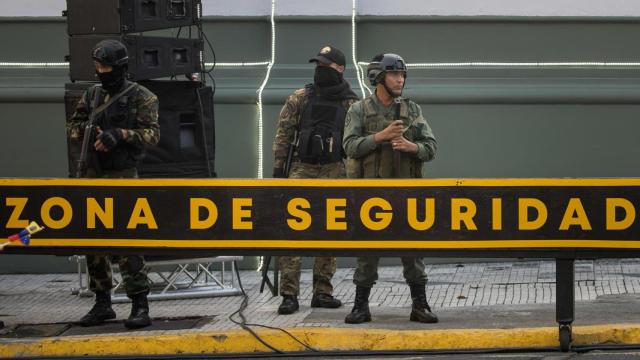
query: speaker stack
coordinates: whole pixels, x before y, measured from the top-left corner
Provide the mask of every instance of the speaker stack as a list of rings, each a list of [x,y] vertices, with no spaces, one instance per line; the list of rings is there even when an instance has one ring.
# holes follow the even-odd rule
[[[144,160],[138,167],[139,177],[215,177],[215,133],[213,89],[205,84],[204,53],[201,24],[201,0],[67,0],[67,29],[69,37],[69,62],[71,83],[65,84],[65,106],[67,119],[73,114],[76,104],[86,89],[97,82],[91,51],[98,42],[107,39],[117,39],[127,46],[129,57],[127,78],[146,87],[159,98],[160,144],[147,148]],[[141,32],[177,28],[187,27],[189,36],[193,26],[197,27],[197,38],[148,36]],[[69,174],[74,174],[79,145],[68,140]],[[194,74],[199,74],[202,81],[176,80]]]

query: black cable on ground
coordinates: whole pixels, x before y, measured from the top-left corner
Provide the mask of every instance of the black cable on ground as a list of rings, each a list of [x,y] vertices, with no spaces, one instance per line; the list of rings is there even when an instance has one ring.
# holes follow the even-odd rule
[[[275,352],[279,354],[284,354],[284,352],[272,346],[265,341],[259,336],[250,328],[246,324],[246,319],[244,316],[243,311],[247,308],[248,304],[248,296],[244,290],[240,280],[239,272],[234,263],[234,267],[238,278],[239,286],[243,295],[243,299],[239,308],[233,314],[229,315],[228,319],[249,333],[260,342],[268,348]],[[240,316],[241,321],[239,322],[232,317],[237,314]]]
[[[302,341],[292,334],[284,329],[260,324],[248,323],[247,322],[243,312],[248,305],[248,300],[249,298],[244,289],[241,280],[238,268],[234,260],[234,267],[240,289],[243,295],[243,300],[239,309],[229,316],[229,320],[240,326],[249,332],[259,341],[272,350],[280,354],[288,354],[291,352],[286,352],[276,349],[270,345],[269,345],[254,332],[249,326],[253,326],[266,328],[274,330],[278,330],[286,334],[305,348],[314,353],[319,351]],[[236,313],[241,317],[241,322],[237,322],[232,318]]]
[[[250,326],[254,326],[261,327],[274,330],[278,330],[284,333],[300,344],[307,349],[312,352],[319,352],[321,351],[312,347],[306,343],[300,340],[295,336],[286,330],[278,327],[274,327],[266,325],[260,324],[248,323],[245,325]]]

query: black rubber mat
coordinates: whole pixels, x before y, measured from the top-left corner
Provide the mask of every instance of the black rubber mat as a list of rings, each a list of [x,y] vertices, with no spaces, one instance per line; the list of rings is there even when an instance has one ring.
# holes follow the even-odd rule
[[[43,324],[24,324],[18,325],[10,329],[3,329],[0,338],[33,338],[61,336],[95,335],[121,333],[135,331],[156,331],[197,329],[214,321],[214,317],[209,316],[205,317],[190,317],[168,318],[154,318],[151,326],[145,328],[134,330],[129,330],[124,327],[124,320],[109,321],[97,326],[89,327],[84,327],[69,323]]]
[[[2,338],[22,338],[45,337],[49,337],[58,336],[72,327],[72,324],[62,323],[58,323],[56,324],[28,324],[18,325],[11,329],[3,329],[3,332],[0,336]]]

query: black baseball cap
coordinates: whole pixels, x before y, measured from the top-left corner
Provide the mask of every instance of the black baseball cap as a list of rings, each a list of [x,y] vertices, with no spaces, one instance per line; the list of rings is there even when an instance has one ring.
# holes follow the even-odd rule
[[[331,63],[335,63],[341,66],[346,66],[346,62],[345,55],[338,49],[329,45],[322,47],[317,55],[309,60],[309,62],[319,62],[326,65],[330,65]]]

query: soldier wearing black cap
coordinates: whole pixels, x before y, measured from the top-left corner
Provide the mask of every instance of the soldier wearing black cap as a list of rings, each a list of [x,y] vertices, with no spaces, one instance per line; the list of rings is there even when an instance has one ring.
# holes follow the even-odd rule
[[[338,67],[342,67],[341,73],[343,73],[346,65],[346,60],[344,54],[338,49],[331,46],[324,46],[317,55],[309,60],[309,62],[314,62],[323,64],[329,66],[334,62]]]
[[[346,177],[343,160],[345,156],[342,147],[342,137],[345,118],[348,108],[359,99],[343,76],[346,64],[344,55],[338,48],[328,45],[321,48],[318,54],[308,61],[315,64],[314,82],[294,92],[287,100],[280,113],[273,148],[275,156],[273,178],[337,178]],[[332,257],[316,257],[313,273],[313,297],[311,303],[311,307],[336,308],[342,305],[340,301],[332,296],[333,289],[331,280],[336,268],[336,260]],[[291,314],[297,311],[299,307],[298,301],[301,257],[279,257],[279,266],[281,270],[280,295],[284,298],[278,310],[278,314]],[[293,151],[290,160],[290,167],[286,166],[290,147]],[[287,174],[286,168],[290,168]]]

